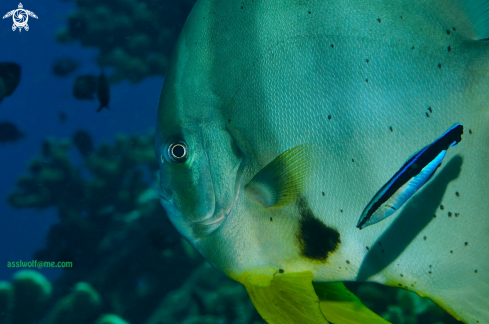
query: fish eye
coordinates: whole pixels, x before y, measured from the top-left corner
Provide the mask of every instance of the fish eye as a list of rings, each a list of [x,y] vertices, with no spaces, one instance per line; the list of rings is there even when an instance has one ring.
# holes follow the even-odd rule
[[[186,161],[188,157],[188,147],[186,143],[182,141],[178,141],[178,142],[173,143],[168,146],[168,157],[169,157],[171,161],[178,163],[182,163]]]

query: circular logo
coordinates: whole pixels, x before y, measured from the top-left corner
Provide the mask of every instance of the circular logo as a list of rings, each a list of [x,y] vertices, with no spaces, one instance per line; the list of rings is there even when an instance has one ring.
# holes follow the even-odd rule
[[[25,10],[23,9],[17,9],[14,14],[13,16],[14,24],[18,27],[22,28],[23,27],[27,24],[28,18],[28,16]]]

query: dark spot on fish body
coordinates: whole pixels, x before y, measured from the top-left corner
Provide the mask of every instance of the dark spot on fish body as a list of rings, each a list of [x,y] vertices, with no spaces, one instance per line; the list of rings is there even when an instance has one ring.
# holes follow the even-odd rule
[[[245,7],[241,6],[241,10],[242,9]]]
[[[326,261],[330,253],[333,253],[341,242],[339,232],[334,229],[327,226],[318,219],[315,216],[309,207],[305,198],[301,197],[298,200],[297,205],[300,216],[299,225],[299,230],[296,236],[298,240],[301,251],[301,253],[304,257],[322,262]]]
[[[368,79],[367,77],[365,81],[368,83]]]
[[[414,50],[415,48],[415,46],[411,46],[413,47],[410,49]]]
[[[355,162],[353,158],[352,161],[353,162]]]
[[[345,263],[350,264],[350,261],[348,260],[345,261],[347,262]]]
[[[280,274],[284,273],[284,270],[283,269],[279,269],[279,273],[282,273]]]
[[[456,31],[456,28],[454,27],[451,28],[453,29],[451,30]]]
[[[453,250],[450,250],[450,254],[453,254]]]
[[[330,48],[334,48],[334,44],[329,45],[332,47]]]
[[[271,216],[270,219],[271,223],[273,220],[273,218]]]
[[[450,44],[447,48],[448,52],[451,52],[451,47]]]
[[[438,66],[439,69],[443,68],[442,67],[441,63],[439,63]]]
[[[331,120],[332,116],[330,115],[328,115],[327,119],[328,117],[328,120]]]
[[[369,247],[367,246],[366,245],[366,250],[369,251]]]
[[[402,287],[402,284],[401,283],[397,284],[401,287]]]
[[[469,134],[472,134],[472,130],[470,128],[469,130]]]
[[[428,107],[428,111],[431,113],[433,113],[433,111],[431,107],[432,106]]]
[[[427,236],[425,236],[422,238],[426,241],[427,240]]]
[[[400,277],[404,277],[404,275],[402,274],[400,274]]]
[[[452,212],[448,212],[448,216],[451,217],[452,217]]]
[[[450,35],[450,30],[448,28],[446,31],[447,35]]]
[[[308,11],[308,14],[311,14],[311,11]]]
[[[478,273],[478,270],[473,271],[476,273]],[[478,322],[478,321],[477,320],[477,322]]]
[[[323,198],[325,195],[325,193],[323,191],[322,194]]]
[[[465,242],[464,245],[467,246],[468,244],[468,242]]]
[[[403,16],[400,16],[400,19],[403,19]]]
[[[367,63],[369,63],[369,59],[367,57],[366,62]]]
[[[376,20],[380,23],[381,23],[381,19],[379,18]]]
[[[385,253],[385,251],[383,250],[380,251],[383,253]]]
[[[459,213],[455,213],[455,217],[458,217],[460,214]]]
[[[433,216],[433,218],[436,218],[437,217],[435,213]]]
[[[343,210],[340,210],[340,213],[343,213]]]
[[[444,205],[440,205],[440,209],[443,210],[444,210]]]
[[[426,117],[430,117],[431,116],[427,113],[429,112],[424,113],[426,114]]]
[[[459,192],[455,192],[455,194],[458,198],[460,196]]]
[[[393,127],[391,126],[389,126],[389,129],[392,133],[393,131]]]
[[[228,119],[228,123],[232,122],[231,121],[231,119]]]
[[[432,271],[427,272],[430,274],[432,274]]]

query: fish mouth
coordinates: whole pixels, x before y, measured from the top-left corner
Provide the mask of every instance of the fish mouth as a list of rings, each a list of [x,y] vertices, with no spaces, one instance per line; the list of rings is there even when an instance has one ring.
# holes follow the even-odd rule
[[[238,199],[242,187],[242,183],[244,172],[245,167],[247,163],[245,159],[241,158],[239,162],[235,166],[232,171],[231,174],[235,173],[235,183],[234,198],[230,204],[225,208],[224,206],[220,206],[216,198],[215,205],[215,212],[211,216],[201,220],[192,222],[192,226],[193,230],[195,236],[202,238],[209,235],[219,228],[226,219],[232,214],[235,209],[236,203]]]

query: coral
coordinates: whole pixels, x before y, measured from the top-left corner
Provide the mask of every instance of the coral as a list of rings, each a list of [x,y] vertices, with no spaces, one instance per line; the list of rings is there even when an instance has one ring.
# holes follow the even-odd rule
[[[164,75],[173,48],[180,31],[193,5],[196,0],[165,1],[137,0],[79,0],[75,2],[78,9],[68,17],[68,27],[58,31],[57,40],[63,43],[78,41],[84,46],[99,48],[98,63],[102,66],[115,67],[115,73],[110,76],[110,82],[116,82],[126,78],[135,83],[140,81],[146,77],[154,75]]]

